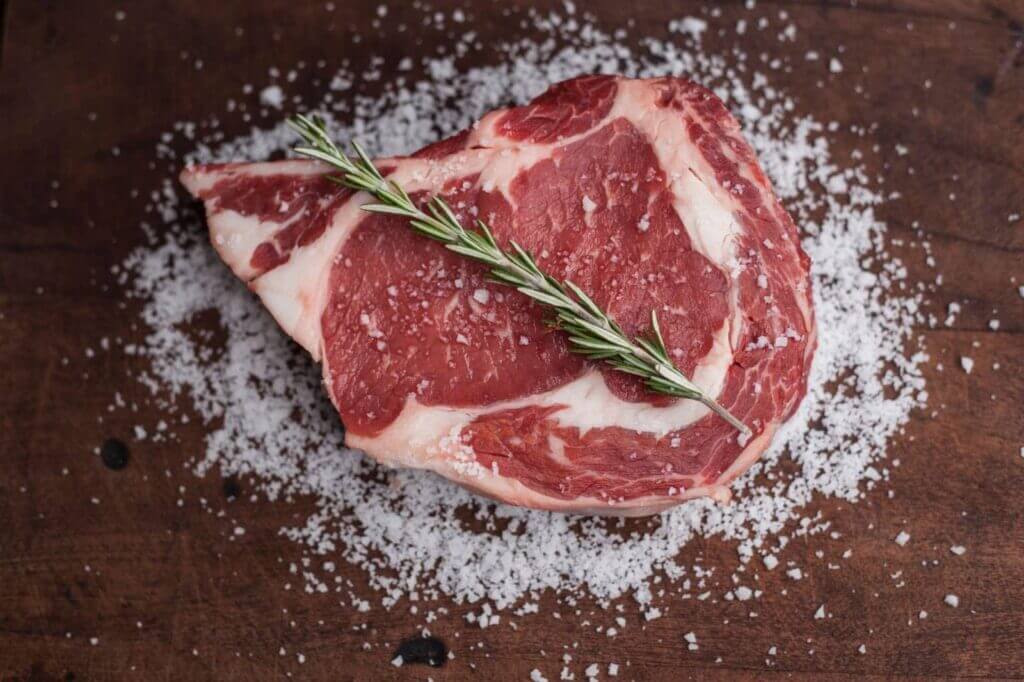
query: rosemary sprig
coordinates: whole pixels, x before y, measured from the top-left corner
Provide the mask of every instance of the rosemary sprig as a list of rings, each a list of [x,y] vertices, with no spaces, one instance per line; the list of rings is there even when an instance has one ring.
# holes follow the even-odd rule
[[[541,271],[532,255],[513,240],[506,251],[498,245],[489,227],[482,220],[476,220],[476,230],[466,230],[443,199],[436,195],[428,202],[425,211],[416,205],[402,187],[384,178],[360,146],[353,142],[355,158],[351,158],[336,146],[329,136],[322,118],[299,115],[288,122],[306,143],[294,149],[297,154],[319,160],[341,171],[342,175],[332,178],[339,184],[369,193],[380,203],[363,204],[362,210],[405,217],[416,232],[442,243],[449,250],[487,265],[491,280],[511,287],[553,310],[555,326],[568,334],[571,351],[594,361],[603,361],[620,371],[641,377],[648,388],[657,393],[701,402],[746,436],[752,434],[748,428],[686,377],[669,358],[655,312],[651,312],[651,332],[633,340],[584,292],[570,280],[560,281]]]

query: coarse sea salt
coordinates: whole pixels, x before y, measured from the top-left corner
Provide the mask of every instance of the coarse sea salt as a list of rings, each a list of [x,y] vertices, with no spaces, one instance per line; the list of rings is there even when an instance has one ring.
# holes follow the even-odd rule
[[[375,155],[407,153],[463,128],[494,107],[527,101],[551,83],[583,73],[620,73],[632,76],[686,75],[713,88],[739,118],[778,194],[802,229],[804,246],[811,257],[819,340],[806,400],[760,461],[733,485],[736,497],[728,507],[709,500],[692,501],[657,516],[637,532],[621,533],[621,521],[532,511],[486,501],[428,472],[389,471],[343,446],[343,430],[322,389],[318,368],[295,347],[206,244],[203,221],[170,176],[153,192],[149,210],[163,223],[158,231],[147,225],[148,244],[137,249],[116,273],[132,298],[138,299],[148,335],[132,352],[148,359],[151,368],[138,377],[165,413],[201,418],[208,431],[203,454],[190,464],[197,474],[247,475],[269,501],[304,495],[316,501],[316,511],[298,525],[281,529],[308,553],[359,564],[386,607],[408,596],[491,603],[496,610],[535,600],[540,593],[589,594],[603,602],[631,594],[650,619],[660,614],[651,585],[657,575],[673,580],[703,570],[680,563],[680,552],[695,535],[735,541],[741,562],[761,551],[769,569],[777,562],[768,541],[781,535],[804,535],[824,530],[828,523],[803,509],[819,495],[857,501],[888,475],[881,463],[889,442],[925,398],[919,367],[927,357],[915,347],[910,328],[919,318],[921,295],[902,285],[907,273],[901,262],[885,253],[885,227],[873,212],[884,196],[861,167],[833,163],[824,125],[805,113],[738,49],[723,57],[700,49],[694,24],[679,24],[684,34],[663,40],[607,35],[595,26],[574,18],[535,25],[553,40],[522,40],[492,47],[504,57],[492,65],[463,68],[454,56],[425,57],[423,82],[397,81],[367,97],[359,83],[381,77],[342,70],[315,104],[338,140],[358,139]],[[200,124],[181,123],[156,150],[170,171],[187,161],[263,160],[296,142],[284,123],[228,139],[220,128],[243,126],[221,112]],[[219,329],[224,343],[194,329],[201,316]],[[302,575],[320,591],[349,589],[320,581],[311,568]],[[286,97],[257,95],[271,107]],[[803,577],[799,569],[789,569],[790,579]]]

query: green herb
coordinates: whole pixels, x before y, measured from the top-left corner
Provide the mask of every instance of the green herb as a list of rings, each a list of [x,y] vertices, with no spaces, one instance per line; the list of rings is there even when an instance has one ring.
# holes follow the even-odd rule
[[[498,245],[489,227],[482,221],[476,220],[476,230],[466,230],[440,196],[432,197],[424,210],[416,205],[402,187],[384,178],[360,146],[354,143],[355,158],[351,158],[337,147],[327,133],[324,122],[317,117],[298,116],[289,122],[306,143],[294,149],[297,154],[320,160],[342,172],[334,181],[350,188],[367,192],[380,203],[363,204],[362,210],[405,217],[416,232],[442,243],[449,250],[487,265],[491,280],[511,287],[553,310],[555,326],[568,334],[571,351],[594,361],[603,361],[620,371],[641,377],[648,389],[657,393],[701,402],[746,436],[750,435],[750,430],[685,376],[668,357],[655,312],[651,312],[651,329],[649,335],[631,340],[615,322],[584,292],[569,280],[560,281],[543,272],[530,253],[512,240],[506,250]]]

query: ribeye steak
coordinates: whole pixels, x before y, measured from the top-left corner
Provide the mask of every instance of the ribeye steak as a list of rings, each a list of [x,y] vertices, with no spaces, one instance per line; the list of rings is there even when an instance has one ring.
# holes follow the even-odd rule
[[[564,334],[546,325],[546,311],[517,292],[486,281],[484,268],[411,231],[404,219],[359,210],[371,197],[346,190],[326,179],[331,169],[313,161],[217,164],[185,168],[181,182],[205,203],[212,243],[226,264],[256,292],[286,332],[323,363],[323,380],[346,428],[346,442],[388,465],[431,469],[476,491],[513,504],[556,510],[619,514],[650,514],[695,496],[729,497],[726,485],[754,462],[804,395],[816,338],[807,259],[794,226],[725,105],[708,90],[682,78],[636,80],[589,75],[555,85],[528,105],[490,112],[468,130],[405,157],[379,159],[376,164],[421,202],[440,192],[464,221],[485,219],[501,243],[514,239],[534,253],[542,269],[580,285],[632,335],[644,333],[655,308],[668,346],[679,368],[753,430],[749,440],[698,403],[650,394],[636,378],[570,355]]]

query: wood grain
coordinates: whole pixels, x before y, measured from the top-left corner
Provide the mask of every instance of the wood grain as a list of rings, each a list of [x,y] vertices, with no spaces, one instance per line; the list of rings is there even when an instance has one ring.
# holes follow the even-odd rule
[[[929,269],[919,250],[891,248],[904,257],[913,281],[945,280],[928,308],[941,317],[950,300],[965,304],[954,326],[918,329],[932,358],[926,369],[931,404],[893,445],[892,497],[874,491],[856,506],[826,499],[815,506],[841,536],[794,540],[780,558],[811,568],[803,582],[761,570],[756,604],[721,601],[671,603],[664,618],[644,624],[630,607],[620,636],[609,638],[580,623],[608,618],[587,598],[571,608],[546,595],[542,615],[482,631],[464,622],[467,605],[446,604],[452,613],[430,627],[456,654],[443,669],[389,666],[393,649],[423,623],[403,607],[360,614],[333,598],[304,595],[287,567],[301,555],[277,530],[311,510],[310,500],[272,503],[249,497],[249,481],[238,481],[242,495],[229,503],[218,475],[195,479],[182,465],[201,448],[204,432],[194,425],[175,444],[131,443],[132,425],[158,416],[105,411],[114,391],[141,403],[144,392],[129,376],[145,367],[113,354],[83,355],[103,337],[139,338],[133,306],[123,307],[108,269],[141,242],[144,196],[168,171],[151,153],[160,133],[179,120],[202,120],[248,83],[265,83],[268,68],[348,57],[347,37],[358,30],[364,51],[391,59],[430,52],[444,37],[424,30],[414,41],[369,28],[375,1],[302,4],[279,0],[104,3],[0,2],[4,23],[0,86],[0,389],[0,679],[186,679],[526,679],[534,667],[556,679],[564,646],[571,650],[577,680],[588,663],[620,663],[622,680],[721,679],[1013,678],[1024,674],[1024,376],[1024,301],[1016,291],[1024,278],[1024,222],[1009,222],[1010,213],[1024,213],[1024,3],[992,0],[762,1],[750,12],[739,2],[725,3],[706,40],[711,49],[738,44],[732,28],[739,17],[771,16],[773,29],[749,32],[740,40],[746,53],[792,56],[792,69],[771,78],[798,99],[798,110],[840,124],[831,142],[840,161],[860,148],[894,198],[878,208],[896,239],[913,240],[918,226],[928,233],[939,269]],[[664,35],[667,19],[701,12],[699,4],[599,1],[585,4],[609,30],[633,21],[633,35]],[[480,2],[467,9],[484,42],[511,37],[498,5]],[[109,471],[92,452],[109,435],[129,439],[133,453],[125,470]],[[683,556],[713,565],[733,566],[736,549],[718,540],[693,543]],[[843,49],[841,78],[801,58],[810,48],[829,56]],[[204,497],[212,510],[227,507],[249,532],[235,540],[229,525],[199,504]],[[799,28],[795,44],[777,42],[780,10]],[[360,569],[346,565],[343,575],[368,594]],[[687,652],[683,633],[697,631],[701,650]],[[971,376],[957,369],[961,353],[976,358]],[[891,542],[902,527],[913,535],[906,548]],[[413,9],[393,2],[391,17],[415,16]],[[959,609],[942,605],[946,593],[960,595]],[[300,81],[295,87],[312,98],[319,88]],[[474,58],[483,63],[499,58],[487,48]],[[968,547],[963,558],[949,554],[953,543]],[[834,618],[812,618],[821,603]]]

